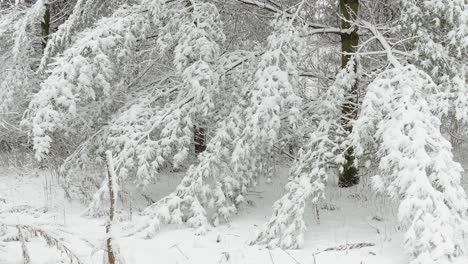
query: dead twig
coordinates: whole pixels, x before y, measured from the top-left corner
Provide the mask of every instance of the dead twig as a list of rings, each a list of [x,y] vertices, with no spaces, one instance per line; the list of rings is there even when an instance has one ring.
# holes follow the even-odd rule
[[[182,251],[178,246],[177,244],[174,245],[169,248],[176,248],[180,254],[188,260],[189,259]]]
[[[46,242],[49,247],[54,247],[61,252],[70,258],[70,263],[83,264],[80,260],[72,251],[72,250],[63,243],[58,239],[52,236],[44,230],[39,228],[27,225],[16,225],[17,230],[18,228],[18,233],[20,241],[24,241],[23,231],[27,234],[31,236],[43,238]],[[26,258],[24,263],[30,263],[26,262]]]
[[[276,264],[275,263],[272,256],[270,249],[268,249],[268,251],[270,258],[272,264]]]
[[[295,258],[288,252],[283,249],[280,249],[287,254],[290,258],[294,260],[296,264],[303,264],[300,262]]]
[[[339,245],[334,247],[330,247],[316,253],[312,254],[314,256],[324,252],[331,251],[345,251],[354,249],[358,249],[366,247],[371,247],[376,245],[372,243],[356,243],[354,244],[347,244]]]

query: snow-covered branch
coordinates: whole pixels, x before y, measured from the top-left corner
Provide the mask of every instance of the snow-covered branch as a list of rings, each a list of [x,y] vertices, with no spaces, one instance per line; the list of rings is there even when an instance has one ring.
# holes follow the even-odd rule
[[[363,109],[353,131],[357,154],[362,155],[366,149],[377,148],[380,160],[378,168],[380,175],[374,176],[374,186],[379,190],[386,190],[390,195],[401,199],[399,218],[402,224],[406,227],[405,242],[412,264],[433,263],[451,263],[452,259],[463,255],[463,240],[466,235],[467,213],[468,204],[466,200],[466,195],[460,184],[462,168],[453,158],[450,144],[440,132],[440,121],[437,116],[438,106],[437,87],[428,75],[410,65],[410,66],[394,68],[383,73],[369,85],[369,90],[363,102]]]

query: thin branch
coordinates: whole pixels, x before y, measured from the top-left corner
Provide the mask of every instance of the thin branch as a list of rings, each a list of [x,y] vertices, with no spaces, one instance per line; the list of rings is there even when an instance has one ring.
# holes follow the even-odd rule
[[[271,4],[271,2],[267,0],[266,1],[250,0],[237,0],[235,1],[240,2],[247,5],[254,6],[261,8],[274,13],[280,13],[283,11],[277,6],[274,5],[276,4]]]
[[[386,54],[389,61],[393,66],[398,68],[402,66],[401,64],[393,54],[394,52],[389,44],[385,38],[375,26],[368,22],[364,20],[361,20],[360,23],[362,27],[368,29],[375,37],[380,43],[381,45],[384,49]]]

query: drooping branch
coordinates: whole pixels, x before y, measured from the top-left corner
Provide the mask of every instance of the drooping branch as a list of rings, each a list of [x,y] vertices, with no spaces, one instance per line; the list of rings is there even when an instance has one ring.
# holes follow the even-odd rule
[[[430,76],[412,65],[390,68],[381,74],[369,85],[360,116],[356,123],[352,136],[356,147],[356,153],[364,159],[364,151],[377,150],[373,158],[378,158],[378,175],[373,177],[374,187],[381,191],[385,191],[391,196],[400,198],[399,220],[407,229],[405,236],[405,245],[411,257],[411,264],[446,263],[463,255],[463,240],[466,235],[467,207],[466,195],[460,183],[462,169],[459,163],[454,161],[450,144],[441,133],[441,120],[437,117],[439,100],[437,87]],[[393,62],[399,66],[398,60]]]
[[[285,12],[288,15],[284,16],[291,19],[294,13],[289,10],[284,10],[277,4],[273,2],[268,0],[264,1],[254,0],[235,0],[238,2],[251,6],[255,6],[257,7],[279,15]],[[312,30],[303,35],[308,36],[319,34],[349,34],[352,32],[347,29],[343,29],[322,24],[318,23],[305,23]]]
[[[262,1],[254,0],[237,0],[235,1],[240,2],[247,5],[254,6],[261,8],[274,13],[281,13],[282,11],[280,6],[273,2],[269,0]]]

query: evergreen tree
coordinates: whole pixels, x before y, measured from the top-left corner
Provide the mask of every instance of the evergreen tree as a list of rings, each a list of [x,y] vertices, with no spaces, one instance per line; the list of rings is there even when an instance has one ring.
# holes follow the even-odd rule
[[[101,162],[106,150],[112,151],[112,177],[101,177],[103,184],[93,197],[85,213],[94,216],[109,214],[107,204],[118,198],[108,194],[110,178],[120,178],[121,184],[135,185],[137,194],[157,179],[162,171],[184,170],[184,177],[175,190],[145,209],[133,232],[152,238],[162,223],[188,224],[202,235],[212,226],[231,219],[246,203],[246,195],[260,183],[262,177],[273,178],[272,161],[280,158],[283,166],[291,166],[285,194],[273,205],[273,215],[252,242],[270,247],[297,248],[302,246],[305,229],[304,214],[307,203],[317,204],[326,201],[324,189],[330,178],[336,176],[341,188],[358,184],[358,164],[369,164],[379,171],[373,182],[375,187],[400,200],[399,219],[407,229],[404,242],[413,263],[449,263],[464,253],[462,244],[467,207],[465,194],[460,185],[461,167],[453,158],[450,144],[442,131],[445,123],[456,121],[458,126],[468,120],[468,101],[466,80],[468,36],[466,2],[462,0],[392,1],[304,1],[268,1],[240,0],[232,2],[192,0],[103,0],[49,1],[9,1],[0,5],[0,92],[0,136],[12,143],[27,135],[32,142],[36,158],[46,163],[55,158],[60,159],[66,188],[85,187],[86,178],[71,171]],[[56,9],[63,4],[63,17]]]

